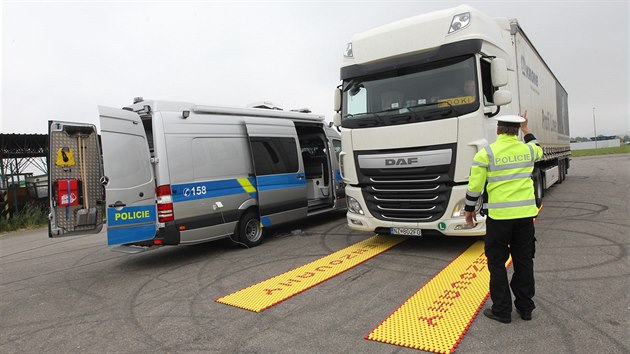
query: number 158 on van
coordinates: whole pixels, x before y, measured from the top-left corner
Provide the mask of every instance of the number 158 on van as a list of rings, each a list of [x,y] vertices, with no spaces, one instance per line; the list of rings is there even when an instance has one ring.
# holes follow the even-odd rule
[[[206,186],[196,186],[198,187],[186,188],[184,190],[184,195],[185,197],[194,196],[205,195],[207,192]]]

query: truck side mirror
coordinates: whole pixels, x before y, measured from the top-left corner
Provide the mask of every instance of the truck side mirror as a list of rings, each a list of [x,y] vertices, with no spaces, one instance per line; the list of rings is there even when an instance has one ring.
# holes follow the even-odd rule
[[[333,110],[338,113],[341,109],[341,99],[342,93],[340,88],[336,88],[335,90],[334,97],[334,106]]]
[[[341,126],[341,114],[338,112],[336,112],[333,116],[333,124],[337,127]]]
[[[503,58],[494,58],[491,62],[491,71],[492,85],[495,87],[502,87],[508,84],[508,72],[506,62]]]
[[[507,90],[498,90],[494,92],[493,96],[493,100],[495,105],[500,106],[505,105],[511,103],[512,99],[511,92]]]

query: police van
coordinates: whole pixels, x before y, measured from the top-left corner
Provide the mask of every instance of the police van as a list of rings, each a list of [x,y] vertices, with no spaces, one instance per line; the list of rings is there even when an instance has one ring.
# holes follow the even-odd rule
[[[101,136],[93,125],[53,121],[49,122],[50,151],[49,160],[50,215],[49,237],[58,237],[99,232],[106,223],[108,245],[114,246],[113,250],[129,253],[141,252],[155,246],[199,243],[229,237],[250,247],[260,244],[263,238],[263,228],[300,219],[306,216],[345,208],[345,194],[338,163],[341,142],[339,133],[327,125],[323,116],[300,112],[261,108],[241,108],[197,105],[192,103],[161,101],[146,101],[137,97],[132,105],[119,109],[99,106]]]

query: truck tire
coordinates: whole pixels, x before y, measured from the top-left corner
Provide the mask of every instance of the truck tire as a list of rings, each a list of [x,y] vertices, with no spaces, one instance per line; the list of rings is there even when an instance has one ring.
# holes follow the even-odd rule
[[[558,182],[556,183],[560,184],[564,181],[565,177],[565,172],[564,161],[563,159],[559,159],[558,162],[558,171],[559,173]]]
[[[540,170],[541,169],[536,168],[533,173],[534,189],[535,194],[536,204],[539,209],[542,204],[542,199],[544,196],[544,188],[542,178],[542,174]]]
[[[240,242],[244,244],[248,247],[254,247],[259,245],[262,243],[263,235],[263,231],[261,226],[260,219],[258,213],[253,210],[249,210],[241,218],[237,226],[236,239]]]

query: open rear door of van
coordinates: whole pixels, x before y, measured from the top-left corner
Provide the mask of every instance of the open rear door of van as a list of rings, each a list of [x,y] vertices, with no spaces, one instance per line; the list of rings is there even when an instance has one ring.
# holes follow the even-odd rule
[[[155,238],[158,227],[155,182],[148,142],[141,118],[134,112],[114,108],[99,106],[105,176],[102,181],[106,185],[107,229],[108,245],[131,244]]]
[[[49,237],[59,237],[97,233],[101,231],[105,220],[105,209],[104,190],[100,181],[103,175],[103,171],[100,146],[96,127],[92,124],[49,121],[48,183],[50,208],[49,221]]]

